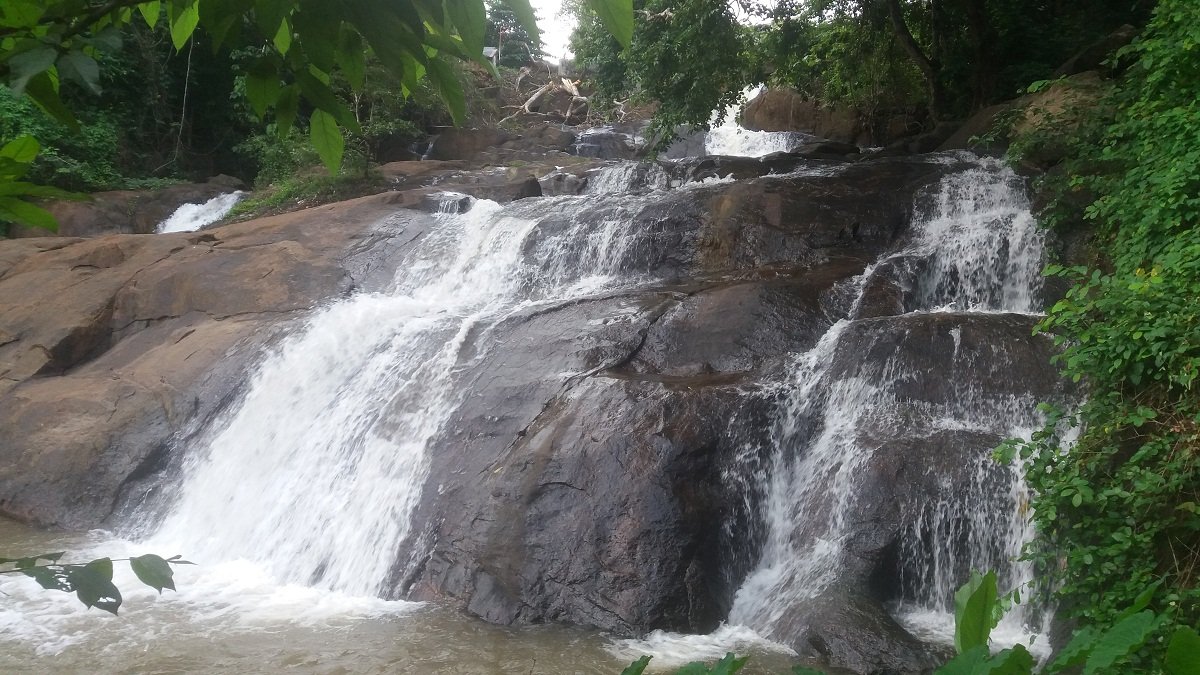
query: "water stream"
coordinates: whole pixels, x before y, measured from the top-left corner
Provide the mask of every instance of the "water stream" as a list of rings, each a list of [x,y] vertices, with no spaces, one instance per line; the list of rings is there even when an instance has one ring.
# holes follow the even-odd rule
[[[179,593],[158,597],[123,574],[117,583],[128,590],[121,620],[86,613],[70,598],[47,595],[21,579],[2,579],[0,671],[53,663],[58,671],[106,670],[235,672],[288,669],[306,672],[615,673],[641,651],[655,652],[661,666],[738,649],[755,653],[758,673],[785,667],[787,650],[766,640],[786,608],[824,591],[843,556],[846,522],[859,472],[875,449],[862,442],[867,428],[897,414],[900,403],[889,389],[860,377],[832,381],[826,376],[841,337],[854,323],[863,287],[885,269],[919,270],[906,278],[915,312],[1037,312],[1043,248],[1017,178],[994,162],[982,161],[945,179],[918,214],[912,237],[853,282],[851,316],[836,323],[810,352],[796,355],[782,382],[762,509],[766,538],[759,562],[739,590],[726,627],[708,637],[656,633],[634,642],[566,628],[510,629],[486,625],[434,607],[387,599],[389,573],[410,537],[412,516],[429,468],[428,452],[465,394],[458,380],[465,365],[502,347],[478,338],[513,314],[647,283],[654,275],[644,255],[651,232],[634,230],[631,215],[671,186],[625,163],[593,183],[593,195],[525,200],[507,207],[478,200],[463,214],[447,208],[438,227],[396,264],[397,276],[384,292],[356,295],[321,308],[263,360],[239,404],[219,418],[189,452],[174,495],[124,532],[137,543],[106,533],[60,538],[4,524],[3,541],[115,556],[128,552],[184,553],[203,565],[179,571]],[[915,631],[944,640],[949,592],[965,567],[1000,569],[1007,586],[1027,582],[1032,572],[1013,558],[1029,534],[1022,515],[1027,496],[1018,469],[996,468],[980,458],[976,495],[929,504],[904,551],[907,595],[894,612]],[[1033,403],[963,390],[952,405],[923,411],[922,422],[936,427],[1021,435],[1034,428]],[[1005,628],[1013,640],[1041,630],[1049,612],[1014,613]],[[722,152],[756,155],[779,139],[723,140]],[[966,540],[970,559],[940,543]],[[611,200],[637,182],[641,192]]]

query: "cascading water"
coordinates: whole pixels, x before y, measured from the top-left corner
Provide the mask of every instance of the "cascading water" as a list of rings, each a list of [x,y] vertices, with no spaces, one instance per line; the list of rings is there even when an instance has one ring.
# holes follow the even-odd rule
[[[844,564],[850,528],[846,516],[855,500],[871,498],[855,491],[864,468],[880,448],[872,439],[875,428],[900,429],[913,424],[925,429],[975,430],[1000,437],[1027,436],[1037,425],[1034,400],[1016,400],[963,386],[941,406],[915,406],[899,397],[890,385],[925,376],[905,369],[903,362],[888,360],[863,371],[868,377],[829,377],[841,337],[856,322],[844,319],[835,324],[811,351],[797,359],[775,428],[773,464],[767,476],[765,514],[768,532],[760,562],[738,591],[728,622],[745,625],[767,635],[776,634],[787,612],[824,592]],[[1036,313],[1044,246],[1016,176],[993,161],[982,161],[976,168],[946,177],[919,218],[909,245],[872,267],[856,280],[857,295],[883,265],[901,259],[917,259],[921,270],[912,281],[916,312],[947,311]],[[1023,544],[1033,535],[1025,519],[1028,497],[1019,468],[999,467],[980,456],[972,486],[949,486],[947,500],[928,505],[920,522],[911,523],[901,562],[910,595],[898,611],[913,629],[930,637],[945,639],[947,619],[952,633],[952,595],[968,569],[997,569],[1008,589],[1027,584],[1033,576],[1029,566],[1016,560]],[[1044,630],[1048,612],[1017,610],[1009,615],[1003,628],[1011,640]]]
[[[157,547],[188,549],[189,555],[219,560],[243,558],[264,562],[277,579],[358,595],[380,595],[410,526],[410,517],[426,475],[428,446],[465,393],[454,381],[463,346],[473,328],[485,328],[512,312],[535,303],[552,303],[596,291],[612,282],[633,237],[627,219],[613,218],[599,224],[575,222],[562,233],[540,232],[538,214],[554,213],[554,201],[546,200],[523,216],[489,201],[478,201],[464,215],[442,214],[441,224],[401,265],[394,287],[386,293],[364,294],[333,304],[309,320],[307,328],[283,344],[261,367],[244,399],[186,468],[179,498],[149,543]],[[212,533],[198,542],[195,533]]]
[[[160,234],[164,233],[187,232],[194,231],[218,221],[226,216],[245,195],[241,190],[230,193],[219,195],[201,204],[183,204],[165,220],[158,224],[156,232]]]
[[[812,135],[796,132],[772,132],[747,130],[737,123],[744,104],[740,103],[727,109],[721,122],[717,124],[717,114],[713,116],[712,127],[705,135],[705,153],[709,155],[722,155],[748,157],[762,157],[775,152],[787,152],[815,139]],[[761,92],[763,87],[745,89],[742,94],[742,101],[751,100]]]

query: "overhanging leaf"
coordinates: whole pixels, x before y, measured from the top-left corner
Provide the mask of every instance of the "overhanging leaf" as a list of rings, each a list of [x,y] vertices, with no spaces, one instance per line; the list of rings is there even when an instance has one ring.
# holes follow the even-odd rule
[[[356,90],[361,89],[365,81],[365,73],[366,67],[365,50],[360,34],[349,26],[344,26],[336,54],[336,61],[352,88]]]
[[[0,221],[3,221],[40,228],[53,232],[57,231],[57,221],[49,212],[37,206],[13,197],[0,197]]]
[[[32,136],[24,135],[13,140],[3,146],[0,150],[0,157],[8,158],[18,163],[27,164],[33,161],[36,157],[40,150],[40,145]]]
[[[58,58],[56,65],[61,76],[67,79],[72,80],[81,84],[94,94],[100,94],[101,90],[99,82],[99,65],[94,59],[79,51],[69,51]]]
[[[434,58],[429,60],[428,67],[428,72],[431,81],[446,104],[455,124],[462,124],[466,117],[466,106],[465,97],[457,76],[453,69],[441,59]]]
[[[24,91],[32,79],[48,70],[55,62],[58,56],[57,50],[48,46],[39,46],[13,55],[6,62],[10,71],[10,80],[9,85],[13,92],[19,95]]]
[[[129,559],[131,568],[140,581],[160,592],[165,588],[175,590],[173,579],[173,571],[168,562],[158,555],[148,554]]]
[[[513,11],[518,21],[526,31],[530,38],[535,44],[540,43],[540,33],[533,8],[528,0],[503,0],[503,4]],[[630,4],[630,35],[632,32],[632,0],[629,0]]]
[[[991,631],[997,621],[993,610],[997,600],[997,588],[995,571],[990,571],[982,576],[973,571],[970,580],[955,593],[955,647],[960,654],[979,646],[987,647]]]
[[[587,0],[587,4],[599,17],[605,27],[622,46],[627,48],[632,40],[634,24],[634,17],[632,0]]]
[[[313,145],[328,170],[332,174],[336,174],[341,165],[342,158],[344,151],[344,139],[336,121],[333,116],[322,110],[315,110],[310,119],[310,137]]]
[[[445,0],[445,8],[465,46],[466,51],[474,58],[483,52],[486,29],[486,11],[482,0]]]
[[[113,565],[111,559],[101,558],[82,566],[68,568],[67,574],[79,600],[87,607],[93,607],[116,614],[122,602],[120,591],[112,582]]]
[[[280,138],[285,137],[292,127],[298,111],[299,99],[299,89],[295,84],[283,88],[277,98],[275,109],[276,131]]]
[[[252,108],[257,116],[262,119],[269,108],[280,98],[281,84],[278,71],[274,63],[269,59],[264,58],[256,61],[245,77],[246,94]]]
[[[157,23],[161,13],[161,5],[160,0],[150,0],[152,1],[142,3],[137,7],[140,13],[146,22],[149,28],[153,28]]]
[[[190,3],[171,19],[170,26],[170,31],[174,47],[178,52],[187,43],[199,23],[199,1]]]

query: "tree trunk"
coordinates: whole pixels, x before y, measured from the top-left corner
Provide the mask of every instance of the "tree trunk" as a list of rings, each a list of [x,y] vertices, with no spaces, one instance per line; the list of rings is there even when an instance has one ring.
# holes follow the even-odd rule
[[[886,0],[890,19],[896,37],[901,46],[917,66],[926,82],[929,93],[929,111],[933,122],[939,122],[944,112],[944,92],[940,82],[940,62],[926,55],[914,38],[905,21],[900,0]]]
[[[988,105],[991,99],[995,85],[996,73],[996,65],[992,49],[994,38],[987,12],[986,0],[967,0],[968,35],[973,44],[974,60],[972,76],[973,94],[972,108],[977,111]]]

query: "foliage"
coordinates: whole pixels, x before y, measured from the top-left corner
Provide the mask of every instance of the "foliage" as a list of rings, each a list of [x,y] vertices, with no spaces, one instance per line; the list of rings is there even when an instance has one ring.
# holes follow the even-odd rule
[[[238,202],[226,217],[233,219],[245,219],[289,211],[349,199],[379,192],[387,187],[381,177],[371,172],[365,175],[343,173],[332,175],[310,171],[284,175],[268,184],[264,184],[250,196]]]
[[[75,593],[77,598],[88,608],[94,607],[116,615],[123,601],[120,591],[112,580],[114,562],[127,561],[134,573],[141,582],[161,593],[164,588],[175,590],[172,565],[188,565],[193,564],[177,555],[167,559],[151,554],[122,559],[101,558],[80,564],[58,562],[65,553],[55,552],[19,558],[0,558],[1,574],[20,574],[33,578],[44,589]]]
[[[995,574],[990,572],[982,576],[977,573],[956,593],[956,657],[936,671],[936,675],[1031,675],[1036,672],[1048,675],[1081,670],[1084,675],[1109,672],[1148,640],[1156,627],[1165,623],[1167,618],[1145,609],[1158,586],[1147,587],[1120,615],[1114,625],[1103,631],[1088,627],[1078,630],[1050,663],[1039,669],[1027,648],[1019,644],[992,654],[989,648],[990,633],[1000,617],[1001,605],[998,601]],[[1168,657],[1163,671],[1169,675],[1193,675],[1200,666],[1200,638],[1192,627],[1179,627],[1173,633],[1167,646]]]
[[[518,68],[543,55],[541,41],[530,35],[521,22],[514,11],[496,0],[487,0],[488,21],[486,37],[486,44],[500,48],[498,65],[507,67]]]
[[[1096,631],[1122,623],[1125,609],[1148,584],[1163,584],[1149,608],[1163,619],[1150,627],[1153,636],[1131,662],[1146,672],[1162,667],[1174,628],[1200,625],[1200,431],[1200,307],[1200,197],[1200,111],[1194,93],[1200,89],[1200,6],[1188,0],[1161,0],[1145,33],[1123,53],[1136,61],[1099,110],[1109,115],[1070,136],[1069,157],[1059,181],[1046,184],[1056,198],[1048,220],[1063,227],[1070,223],[1065,215],[1085,204],[1084,217],[1099,228],[1099,245],[1106,258],[1091,268],[1051,266],[1049,272],[1075,282],[1064,298],[1053,306],[1038,329],[1052,334],[1063,349],[1057,360],[1066,375],[1085,386],[1087,400],[1070,415],[1048,407],[1049,424],[1028,443],[1008,447],[1027,460],[1030,485],[1037,491],[1033,515],[1042,536],[1030,552],[1058,592],[1068,613]],[[1063,440],[1069,429],[1079,437],[1072,443]]]
[[[444,3],[434,0],[409,0],[391,3],[368,0],[340,3],[250,0],[10,0],[0,6],[0,78],[17,96],[24,95],[45,112],[75,132],[81,128],[62,83],[70,83],[94,94],[102,92],[102,61],[121,49],[125,29],[140,21],[152,29],[162,22],[177,53],[189,44],[189,69],[198,27],[204,29],[208,47],[215,51],[239,48],[252,49],[256,56],[246,75],[244,91],[252,109],[260,119],[272,112],[277,131],[285,134],[297,119],[309,119],[309,138],[331,172],[340,167],[346,130],[361,134],[361,123],[330,86],[335,73],[342,76],[354,92],[363,87],[367,50],[400,79],[405,96],[427,77],[446,103],[456,122],[465,117],[465,101],[458,77],[445,58],[481,61],[486,25],[483,0]],[[624,9],[629,0],[588,0],[618,35],[624,35]],[[538,30],[528,0],[504,0],[535,40]]]
[[[5,221],[26,223],[53,231],[57,226],[53,216],[44,209],[27,200],[41,198],[61,198],[72,199],[78,196],[56,188],[34,184],[24,180],[37,158],[41,149],[39,143],[32,136],[21,136],[0,147],[0,223]]]
[[[643,17],[634,28],[629,49],[620,51],[619,44],[601,31],[599,18],[587,10],[579,13],[579,26],[571,38],[577,62],[591,77],[601,104],[633,94],[639,99],[656,101],[658,106],[649,131],[660,150],[676,138],[676,128],[681,125],[707,129],[714,113],[721,119],[729,106],[737,102],[747,81],[747,31],[736,23],[725,0],[646,0],[638,4],[638,15]]]

